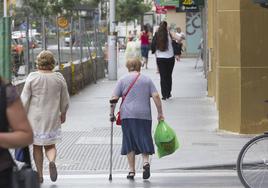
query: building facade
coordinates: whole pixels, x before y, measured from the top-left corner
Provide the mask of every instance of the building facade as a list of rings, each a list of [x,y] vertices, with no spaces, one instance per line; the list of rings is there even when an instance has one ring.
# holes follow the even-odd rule
[[[207,45],[206,52],[208,55],[207,61],[208,69],[208,95],[214,97],[219,113],[219,129],[225,130],[238,133],[247,134],[260,133],[268,130],[268,121],[267,117],[268,111],[268,103],[263,102],[268,99],[268,39],[267,35],[268,31],[268,9],[260,7],[251,0],[206,0],[207,16]]]
[[[197,9],[199,10],[194,10],[190,11],[190,10],[181,9],[183,1],[179,0],[166,1],[166,2],[159,0],[155,0],[156,4],[162,6],[166,8],[165,19],[168,22],[169,26],[174,27],[172,28],[180,27],[182,31],[182,32],[186,34],[186,40],[182,43],[184,43],[184,55],[189,56],[197,56],[199,53],[200,49],[198,48],[201,40],[203,38],[202,17],[202,8]],[[196,1],[191,1],[192,5]]]

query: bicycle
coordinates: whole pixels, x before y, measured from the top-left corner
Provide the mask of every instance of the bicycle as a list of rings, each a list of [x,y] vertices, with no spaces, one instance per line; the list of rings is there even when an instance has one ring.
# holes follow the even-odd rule
[[[246,143],[241,150],[238,156],[237,163],[236,165],[237,169],[238,176],[242,184],[247,188],[267,188],[268,186],[268,132],[266,132],[253,138]],[[267,101],[264,102],[268,102],[268,99]]]

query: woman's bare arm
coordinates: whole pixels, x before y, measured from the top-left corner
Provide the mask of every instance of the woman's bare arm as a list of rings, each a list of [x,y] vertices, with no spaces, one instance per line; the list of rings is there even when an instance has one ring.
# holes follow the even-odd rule
[[[32,143],[33,141],[33,133],[31,127],[24,109],[20,99],[18,97],[11,105],[7,107],[7,120],[8,118],[9,125],[12,130],[12,132],[4,133],[0,133],[0,147],[5,148],[14,148],[26,146]]]
[[[158,115],[158,121],[163,120],[164,120],[163,112],[162,109],[162,105],[160,97],[158,93],[156,92],[157,93],[153,93],[152,96],[153,99],[157,109]]]
[[[117,103],[119,99],[119,97],[117,96],[112,96],[112,98],[110,100],[110,121],[113,121],[111,122],[115,121],[114,111]]]

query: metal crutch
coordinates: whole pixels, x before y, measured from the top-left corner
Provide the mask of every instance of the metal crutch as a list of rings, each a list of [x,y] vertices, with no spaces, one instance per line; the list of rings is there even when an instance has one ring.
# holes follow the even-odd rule
[[[115,121],[114,112],[115,106],[118,100],[119,99],[111,99],[110,102],[110,108],[111,106],[110,114],[111,128],[110,143],[110,168],[109,181],[113,180],[112,179],[112,165],[113,159],[112,161],[113,151],[113,122]]]

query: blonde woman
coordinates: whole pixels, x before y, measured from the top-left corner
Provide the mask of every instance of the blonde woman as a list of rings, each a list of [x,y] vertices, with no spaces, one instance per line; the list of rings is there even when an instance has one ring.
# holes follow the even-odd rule
[[[69,96],[66,81],[60,72],[53,72],[55,61],[53,54],[49,51],[43,51],[37,56],[37,60],[36,62],[38,71],[30,73],[26,80],[21,96],[22,101],[28,115],[34,133],[33,154],[34,159],[41,183],[43,182],[43,148],[44,148],[46,156],[49,162],[49,167],[50,177],[52,181],[57,181],[57,170],[55,162],[57,151],[55,145],[57,143],[61,140],[61,124],[65,122],[69,101]]]
[[[122,131],[123,135],[122,144],[121,155],[126,155],[128,160],[129,168],[129,174],[127,175],[127,179],[133,180],[135,175],[135,155],[142,154],[143,160],[143,179],[148,179],[150,176],[150,171],[149,156],[154,154],[154,147],[151,133],[152,123],[151,106],[150,99],[153,98],[158,114],[157,120],[162,120],[165,118],[163,116],[161,100],[154,84],[150,78],[140,73],[141,65],[141,61],[137,58],[127,59],[127,66],[129,73],[118,81],[112,97],[110,102],[113,101],[117,101],[121,97],[125,98],[123,102],[120,109],[120,114],[122,122]],[[111,105],[111,121],[114,121],[114,111],[115,105]],[[128,93],[127,93],[128,89],[132,83],[134,83]],[[125,97],[126,93],[128,95]]]

